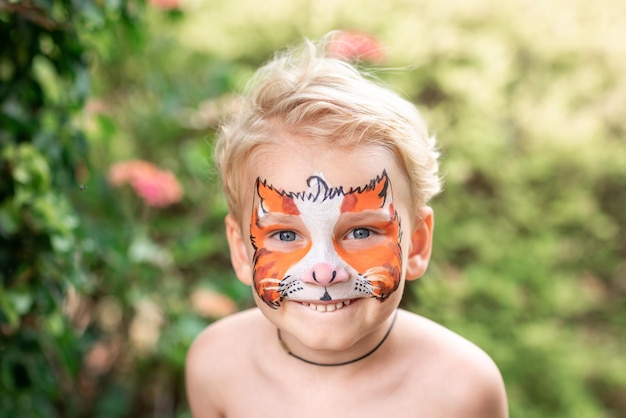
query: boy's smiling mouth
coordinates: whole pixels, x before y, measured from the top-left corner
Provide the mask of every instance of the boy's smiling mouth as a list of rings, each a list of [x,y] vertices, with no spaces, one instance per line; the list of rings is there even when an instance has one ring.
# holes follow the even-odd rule
[[[329,303],[324,303],[322,304],[306,302],[298,302],[304,306],[308,306],[311,310],[319,312],[332,312],[341,309],[345,306],[351,305],[352,300],[344,300],[339,302]]]

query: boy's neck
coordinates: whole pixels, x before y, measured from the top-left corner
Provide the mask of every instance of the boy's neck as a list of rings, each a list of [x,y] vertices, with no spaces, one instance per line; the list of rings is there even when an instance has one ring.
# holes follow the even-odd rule
[[[277,337],[281,346],[285,351],[289,355],[305,363],[312,365],[324,367],[333,367],[342,366],[354,363],[364,359],[368,357],[378,350],[383,344],[385,342],[394,326],[398,313],[396,309],[392,321],[385,334],[378,344],[373,348],[369,351],[364,354],[353,359],[341,362],[335,363],[321,363],[306,359],[293,353],[289,348],[282,338],[280,329],[277,327]]]

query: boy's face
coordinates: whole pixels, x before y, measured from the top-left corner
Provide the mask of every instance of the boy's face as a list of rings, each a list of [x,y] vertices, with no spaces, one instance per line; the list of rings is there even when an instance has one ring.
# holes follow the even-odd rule
[[[248,172],[249,189],[245,190],[250,209],[248,222],[244,211],[242,223],[250,228],[241,232],[243,237],[249,236],[247,250],[250,278],[240,277],[243,281],[252,282],[257,303],[266,316],[279,327],[289,332],[289,323],[296,325],[334,326],[358,316],[374,323],[383,321],[399,305],[406,272],[406,262],[412,251],[410,244],[416,224],[409,214],[414,212],[409,198],[408,183],[394,158],[382,148],[370,146],[342,149],[310,144],[290,138],[279,145],[264,145],[254,152]],[[431,243],[428,236],[428,256]]]
[[[253,209],[250,224],[250,237],[254,250],[253,284],[260,299],[272,308],[278,308],[284,300],[296,301],[322,312],[344,308],[346,302],[356,299],[371,297],[384,301],[399,287],[402,272],[401,237],[401,223],[394,206],[392,189],[388,174],[384,169],[377,177],[371,179],[362,186],[330,186],[321,172],[306,178],[306,190],[290,191],[271,185],[264,179],[258,178],[254,187]]]

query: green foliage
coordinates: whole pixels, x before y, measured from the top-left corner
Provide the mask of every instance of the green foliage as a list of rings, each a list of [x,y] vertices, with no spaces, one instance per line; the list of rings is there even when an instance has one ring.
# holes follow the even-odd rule
[[[81,366],[82,343],[63,312],[66,292],[71,288],[85,290],[87,283],[81,261],[80,239],[78,235],[79,217],[67,195],[80,188],[75,175],[86,158],[86,139],[77,124],[78,114],[89,91],[88,45],[81,40],[79,33],[87,29],[96,30],[112,9],[103,10],[93,2],[45,1],[41,2],[0,2],[0,36],[3,40],[0,59],[0,280],[0,416],[47,417],[74,414],[79,401],[71,394]]]
[[[428,96],[417,90],[415,98],[437,97],[434,116],[439,122],[444,153],[445,193],[434,202],[437,223],[433,264],[429,275],[414,287],[419,302],[414,309],[449,326],[485,348],[500,365],[508,387],[513,416],[535,417],[550,416],[619,417],[626,405],[614,395],[626,389],[626,367],[618,364],[623,336],[624,295],[623,286],[626,222],[624,208],[626,161],[623,151],[623,132],[607,127],[614,123],[613,108],[598,108],[598,102],[609,100],[618,84],[610,68],[590,58],[602,52],[590,47],[573,51],[554,39],[535,44],[520,40],[520,29],[514,26],[491,34],[488,21],[478,20],[482,28],[458,26],[455,33],[465,39],[483,38],[481,44],[490,45],[490,50],[467,47],[447,49],[444,56],[433,50],[425,61],[435,63],[422,69],[420,78],[437,81],[427,89]],[[471,84],[490,63],[484,61],[494,49],[505,55],[507,70],[484,81],[482,93]],[[602,58],[617,65],[619,58],[608,54]],[[542,54],[541,48],[551,48],[551,54]]]
[[[183,9],[161,10],[157,0],[145,11],[141,2],[54,1],[0,2],[0,38],[12,41],[0,51],[0,416],[161,416],[187,417],[182,368],[189,343],[210,321],[230,310],[251,306],[249,289],[239,284],[231,272],[222,223],[226,210],[210,158],[214,130],[221,115],[234,104],[233,93],[273,51],[306,36],[314,39],[334,28],[354,28],[375,34],[388,50],[387,69],[376,75],[417,103],[441,143],[446,191],[433,202],[436,221],[433,261],[426,277],[410,284],[406,306],[466,336],[490,353],[503,372],[513,417],[619,417],[625,414],[626,371],[622,357],[625,325],[626,223],[626,155],[623,151],[626,92],[620,80],[626,66],[620,45],[610,41],[622,29],[605,12],[623,10],[618,0],[608,0],[606,7],[562,0],[546,5],[519,1],[419,2],[374,2],[365,8],[357,1],[280,2],[280,8],[260,8],[250,0],[182,3]],[[117,185],[111,180],[110,166],[128,158],[148,161],[175,175],[185,192],[182,200],[168,207],[150,207],[130,185]]]

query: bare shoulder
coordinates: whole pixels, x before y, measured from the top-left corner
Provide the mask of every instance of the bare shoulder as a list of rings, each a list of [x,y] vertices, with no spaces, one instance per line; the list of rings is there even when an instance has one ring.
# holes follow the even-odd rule
[[[249,352],[255,338],[255,332],[264,322],[262,315],[257,309],[250,309],[222,319],[210,325],[198,335],[188,350],[185,367],[185,376],[187,396],[194,418],[206,417],[210,418],[223,416],[222,411],[232,395],[223,388],[232,388],[241,377],[242,371],[250,370],[246,362],[251,362]]]
[[[399,321],[405,338],[403,350],[408,353],[408,358],[415,364],[419,364],[422,371],[427,374],[426,378],[430,386],[429,391],[436,388],[431,398],[437,400],[450,411],[442,416],[484,417],[503,418],[508,417],[508,408],[505,388],[501,374],[496,364],[487,353],[473,343],[450,330],[424,317],[408,312],[402,311],[402,321]]]
[[[237,351],[245,348],[245,342],[246,336],[255,337],[249,333],[266,322],[266,321],[258,309],[251,309],[228,316],[213,323],[203,330],[196,338],[190,348],[188,355],[188,361],[194,361],[197,354],[203,358],[215,356],[219,356],[225,352],[231,353],[229,357],[233,357]]]

